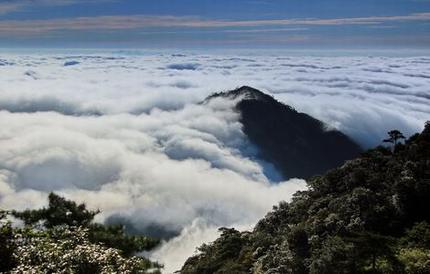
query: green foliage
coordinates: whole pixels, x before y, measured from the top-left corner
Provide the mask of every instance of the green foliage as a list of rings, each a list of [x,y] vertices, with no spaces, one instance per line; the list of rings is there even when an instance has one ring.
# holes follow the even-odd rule
[[[16,230],[14,237],[15,241],[20,243],[17,247],[14,255],[18,263],[16,267],[11,270],[12,273],[87,273],[147,273],[147,270],[158,266],[141,257],[124,258],[119,250],[110,248],[89,242],[88,237],[88,230],[81,228],[73,228],[65,226],[57,226],[53,228],[45,231],[35,231],[28,228]]]
[[[194,273],[208,274],[215,273],[219,274],[223,273],[227,274],[246,273],[251,266],[251,258],[250,249],[244,248],[244,247],[248,240],[246,235],[234,229],[222,228],[220,229],[221,235],[212,245],[203,245],[197,250],[202,254],[190,259],[189,266],[181,270],[181,274]]]
[[[125,256],[130,256],[137,252],[145,251],[146,250],[150,250],[157,246],[161,242],[157,239],[151,238],[146,236],[128,235],[125,231],[124,226],[120,225],[113,225],[91,224],[89,227],[89,240],[94,243],[102,243],[107,246],[121,250]]]
[[[382,141],[384,142],[391,143],[395,146],[398,144],[399,140],[404,139],[405,139],[404,135],[398,130],[393,130],[388,132],[389,138]]]
[[[309,273],[321,274],[342,273],[353,273],[357,271],[356,263],[353,259],[355,250],[354,249],[354,245],[345,241],[341,238],[337,236],[329,237],[323,241],[321,247],[315,250],[311,258],[311,262],[309,268]]]
[[[397,272],[395,273],[401,272],[401,267],[399,262],[395,255],[395,251],[398,243],[396,238],[368,232],[363,232],[359,233],[355,233],[349,237],[343,237],[344,240],[354,245],[354,257],[352,257],[358,270],[363,273],[384,273],[388,271],[390,273]]]
[[[136,253],[152,249],[159,244],[159,240],[143,236],[127,235],[122,225],[105,225],[92,223],[94,218],[100,211],[94,211],[88,210],[84,204],[78,204],[74,201],[70,201],[51,192],[48,197],[49,203],[48,207],[36,210],[27,210],[20,212],[12,211],[12,215],[17,218],[23,220],[26,225],[34,225],[40,223],[47,228],[52,228],[57,226],[84,227],[89,228],[89,238],[92,243],[102,243],[107,246],[121,250],[125,256],[130,256]]]
[[[225,234],[213,243],[205,246],[198,255],[189,259],[184,266],[185,273],[199,273],[199,269],[210,269],[209,273],[216,273],[228,265],[242,266],[244,270],[239,273],[390,273],[430,273],[428,266],[428,255],[430,251],[430,165],[430,123],[427,123],[423,132],[413,136],[402,144],[398,143],[404,136],[398,131],[390,131],[390,142],[396,146],[394,152],[381,146],[365,152],[359,158],[347,162],[340,167],[308,181],[309,190],[296,193],[290,203],[282,202],[260,220],[252,232],[234,232],[235,239],[246,239],[246,241],[237,241],[232,253],[225,257],[214,256],[229,245]],[[238,255],[245,251],[253,256],[245,263],[241,262]]]
[[[414,248],[404,248],[399,251],[398,259],[404,264],[406,273],[417,274],[421,274],[430,273],[430,249]]]
[[[50,228],[60,225],[77,226],[82,226],[87,227],[93,220],[94,216],[100,212],[87,210],[85,204],[77,204],[53,193],[50,193],[48,197],[49,203],[48,208],[44,208],[37,210],[26,210],[22,212],[13,211],[12,215],[24,221],[25,225],[33,225],[41,221],[45,227]]]
[[[12,268],[17,264],[16,260],[14,256],[14,252],[16,249],[16,245],[13,239],[13,229],[10,222],[5,220],[7,213],[0,210],[0,272],[6,271]]]
[[[132,254],[145,250],[150,250],[159,244],[159,240],[154,239],[143,236],[127,235],[123,226],[119,225],[110,226],[92,223],[93,219],[99,211],[88,210],[84,204],[77,204],[53,193],[49,194],[49,206],[45,208],[20,212],[15,211],[7,212],[0,211],[0,272],[21,273],[158,273],[161,266],[142,257],[136,257]],[[23,220],[26,226],[22,228],[13,228],[10,221],[5,220],[8,215]]]

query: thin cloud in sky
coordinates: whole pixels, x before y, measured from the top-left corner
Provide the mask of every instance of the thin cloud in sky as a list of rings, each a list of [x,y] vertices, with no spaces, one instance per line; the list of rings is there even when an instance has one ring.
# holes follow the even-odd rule
[[[3,2],[5,3],[0,3],[0,15],[1,15],[16,11],[17,10],[21,7],[20,3],[16,2]]]
[[[3,15],[15,12],[26,11],[37,6],[64,6],[78,4],[92,4],[104,2],[111,2],[114,0],[13,0],[9,1],[7,0],[0,3],[0,15]]]
[[[366,17],[317,19],[313,18],[305,19],[282,19],[260,20],[211,20],[194,17],[184,16],[156,16],[138,15],[116,16],[104,16],[86,17],[55,19],[37,20],[6,20],[0,21],[0,34],[23,34],[40,33],[61,30],[113,30],[134,29],[156,27],[174,27],[197,28],[259,27],[266,26],[302,25],[317,26],[356,25],[376,25],[388,22],[429,21],[430,21],[430,13],[415,13],[411,14],[398,16],[378,16]]]
[[[156,0],[0,0],[0,47],[7,47],[114,47],[183,47],[188,48],[201,47],[205,48],[232,45],[237,46],[274,47],[297,46],[310,48],[323,45],[330,48],[362,48],[377,47],[428,48],[430,17],[430,1],[406,0],[399,1],[385,0],[360,0],[328,0],[324,1],[310,0],[269,1],[263,0]]]

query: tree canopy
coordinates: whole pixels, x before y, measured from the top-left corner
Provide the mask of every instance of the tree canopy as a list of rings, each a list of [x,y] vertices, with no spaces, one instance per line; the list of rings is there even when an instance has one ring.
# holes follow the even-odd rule
[[[383,140],[383,142],[388,143],[389,143],[393,144],[394,148],[398,145],[399,141],[402,140],[406,139],[404,135],[398,130],[392,130],[388,132],[388,134],[389,138]]]

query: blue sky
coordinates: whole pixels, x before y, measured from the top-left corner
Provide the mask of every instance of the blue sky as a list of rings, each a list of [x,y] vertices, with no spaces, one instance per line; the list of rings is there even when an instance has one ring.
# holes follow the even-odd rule
[[[427,48],[430,43],[430,0],[0,0],[0,47],[89,47],[176,48],[343,48]]]

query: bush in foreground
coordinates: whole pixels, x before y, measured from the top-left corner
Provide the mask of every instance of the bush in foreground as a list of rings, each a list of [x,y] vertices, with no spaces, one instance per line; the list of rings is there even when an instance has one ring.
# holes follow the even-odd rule
[[[0,272],[15,273],[144,273],[158,273],[161,266],[142,257],[132,256],[137,252],[151,249],[158,244],[158,240],[142,236],[127,235],[121,225],[109,226],[93,223],[93,217],[100,212],[87,210],[84,204],[77,204],[52,193],[49,196],[49,207],[36,210],[28,210],[21,212],[14,211],[10,212],[0,211]],[[11,222],[7,220],[8,215],[23,220],[25,227],[13,227]]]

